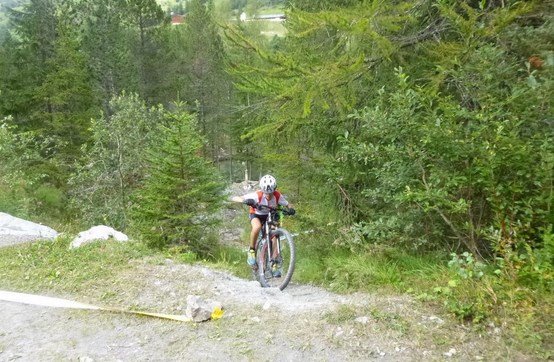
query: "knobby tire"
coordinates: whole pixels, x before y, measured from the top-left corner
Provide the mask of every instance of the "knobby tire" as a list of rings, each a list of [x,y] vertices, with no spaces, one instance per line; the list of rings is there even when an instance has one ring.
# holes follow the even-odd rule
[[[283,258],[282,264],[281,277],[279,278],[273,277],[271,270],[270,257],[268,251],[268,243],[259,242],[257,255],[258,269],[258,280],[263,287],[276,287],[282,290],[289,284],[295,269],[295,247],[293,239],[289,232],[281,227],[272,231],[271,234],[281,238],[282,259]]]

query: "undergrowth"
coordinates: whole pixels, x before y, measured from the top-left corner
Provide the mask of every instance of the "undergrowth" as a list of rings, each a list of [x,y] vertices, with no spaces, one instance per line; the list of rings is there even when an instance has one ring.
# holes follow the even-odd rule
[[[552,358],[553,336],[552,332],[554,299],[552,291],[552,272],[548,265],[548,259],[541,255],[541,251],[530,251],[526,254],[508,255],[500,260],[488,261],[478,261],[471,253],[413,252],[393,247],[376,246],[355,252],[333,245],[331,240],[301,240],[297,241],[299,257],[294,277],[296,281],[314,283],[342,293],[360,291],[372,293],[406,293],[423,302],[439,307],[463,324],[478,330],[502,329],[504,336],[520,349],[532,352],[539,358]]]
[[[521,350],[534,352],[537,357],[547,359],[552,357],[552,320],[554,301],[551,281],[546,273],[536,274],[538,266],[526,271],[515,255],[494,263],[478,261],[471,254],[417,253],[390,247],[375,247],[354,253],[350,250],[336,246],[322,234],[316,239],[306,235],[296,236],[297,260],[293,282],[316,284],[340,293],[361,291],[371,293],[406,293],[421,301],[438,307],[464,324],[478,330],[501,329],[504,336]],[[86,245],[76,249],[69,249],[69,239],[62,237],[54,240],[0,248],[0,289],[13,291],[51,293],[57,295],[83,293],[100,285],[109,285],[113,276],[127,269],[134,260],[148,259],[162,262],[167,258],[184,263],[204,262],[221,269],[225,269],[243,278],[252,278],[251,273],[246,264],[244,248],[222,246],[212,251],[209,257],[201,258],[186,248],[174,247],[162,251],[147,248],[144,243],[120,243],[111,241]]]

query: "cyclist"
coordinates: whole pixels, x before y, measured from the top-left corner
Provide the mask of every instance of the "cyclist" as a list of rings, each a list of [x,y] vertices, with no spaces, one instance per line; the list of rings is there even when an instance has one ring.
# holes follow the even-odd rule
[[[241,196],[236,196],[232,198],[233,201],[240,202],[250,206],[249,216],[251,225],[250,246],[247,259],[247,263],[251,266],[256,266],[256,252],[255,248],[259,233],[270,212],[266,209],[259,209],[255,207],[258,205],[263,205],[276,208],[278,205],[283,206],[288,208],[288,214],[293,215],[295,211],[285,197],[276,190],[277,184],[275,177],[271,175],[265,175],[260,179],[259,184],[260,190]]]

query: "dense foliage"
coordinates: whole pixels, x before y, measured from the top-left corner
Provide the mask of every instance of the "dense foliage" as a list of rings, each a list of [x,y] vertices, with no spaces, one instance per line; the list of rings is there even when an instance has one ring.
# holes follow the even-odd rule
[[[452,277],[446,285],[437,286],[429,296],[443,299],[447,308],[462,319],[478,321],[492,314],[510,316],[528,327],[540,314],[531,306],[543,303],[542,296],[552,292],[554,274],[552,249],[554,153],[552,98],[554,55],[552,51],[553,5],[545,1],[518,2],[506,1],[411,1],[397,2],[339,1],[289,1],[286,38],[271,42],[248,35],[248,28],[226,27],[227,38],[242,52],[232,56],[231,71],[245,101],[242,116],[234,125],[242,130],[243,149],[263,149],[264,162],[293,186],[304,210],[324,236],[354,253],[373,253],[393,245],[404,250],[441,250],[450,252]],[[357,268],[347,259],[329,257],[325,273],[332,276],[332,283],[364,285],[365,268]],[[549,298],[543,310],[547,315],[552,302]],[[320,227],[330,222],[331,228]]]
[[[304,246],[322,258],[310,267],[338,283],[363,283],[364,273],[334,254],[360,257],[391,246],[402,251],[432,252],[447,256],[455,277],[433,290],[455,314],[466,320],[481,320],[493,312],[519,318],[504,309],[529,311],[529,321],[541,319],[536,309],[553,287],[554,160],[553,81],[554,6],[551,1],[473,0],[424,0],[390,1],[338,0],[236,1],[218,2],[219,15],[212,0],[187,0],[185,24],[171,26],[168,15],[152,0],[28,0],[24,6],[7,9],[0,46],[0,211],[76,224],[106,223],[133,234],[156,247],[185,243],[198,253],[210,254],[205,248],[222,186],[214,165],[230,180],[242,179],[244,162],[253,177],[266,172],[276,173],[283,190],[299,209],[298,227],[318,230],[318,246]],[[258,11],[262,5],[286,7],[286,36],[262,36],[260,22],[237,22],[237,11]]]
[[[109,104],[112,114],[93,121],[91,125],[92,135],[91,145],[84,148],[83,152],[84,156],[69,179],[71,202],[73,209],[82,219],[91,224],[106,224],[124,230],[128,225],[129,215],[131,204],[131,194],[141,186],[147,165],[146,156],[146,150],[153,141],[155,131],[164,116],[161,107],[149,109],[144,102],[135,94],[129,95],[123,94],[113,98]]]
[[[552,28],[551,6],[541,2],[508,4],[415,1],[386,5],[364,2],[318,4],[324,9],[305,11],[290,11],[289,34],[274,52],[232,28],[228,29],[229,37],[247,53],[257,53],[264,62],[257,64],[235,65],[234,73],[241,88],[265,106],[258,112],[256,121],[242,119],[251,129],[245,134],[260,146],[267,145],[266,158],[279,160],[285,170],[308,169],[297,182],[315,196],[310,202],[319,202],[321,195],[313,189],[335,196],[344,220],[353,224],[353,241],[361,244],[380,242],[432,247],[463,245],[466,250],[487,257],[504,241],[540,244],[541,234],[548,233],[552,218],[552,162],[554,129],[551,121],[552,53],[544,40],[531,44],[513,36],[524,30],[539,38]],[[273,154],[276,145],[287,148],[287,155]],[[541,66],[529,63],[532,55],[541,60]],[[526,18],[534,19],[532,25],[525,23]]]

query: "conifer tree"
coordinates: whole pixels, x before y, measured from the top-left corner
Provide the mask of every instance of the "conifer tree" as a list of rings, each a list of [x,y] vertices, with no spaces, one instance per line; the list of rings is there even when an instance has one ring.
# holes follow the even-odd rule
[[[551,168],[551,132],[538,131],[551,102],[542,98],[552,85],[548,58],[552,56],[543,39],[551,23],[545,3],[428,1],[396,2],[332,1],[289,1],[293,6],[287,16],[287,36],[276,51],[239,32],[229,31],[230,39],[260,62],[234,63],[232,69],[240,89],[257,101],[254,105],[247,104],[243,123],[249,131],[241,137],[253,141],[267,160],[291,174],[299,175],[299,181],[308,180],[310,204],[328,201],[334,196],[343,221],[366,241],[393,240],[429,245],[445,245],[445,239],[476,253],[490,251],[490,230],[496,228],[509,237],[535,233],[546,226],[551,192],[551,175],[541,170]],[[513,43],[527,39],[534,43],[526,52],[517,53]],[[525,21],[524,14],[533,20],[533,27],[527,27],[525,37],[514,37]],[[522,159],[533,160],[530,164],[539,165],[532,173]],[[530,59],[546,59],[531,66]],[[526,61],[528,78],[521,72]],[[521,227],[534,224],[538,229]],[[476,164],[488,165],[481,169]]]
[[[37,112],[36,119],[43,117],[40,126],[37,126],[42,135],[49,135],[60,144],[56,148],[64,164],[70,164],[79,158],[79,148],[90,140],[90,120],[98,116],[100,112],[92,86],[91,75],[88,70],[85,55],[79,50],[80,44],[74,31],[69,26],[59,23],[58,28],[58,37],[55,43],[55,52],[46,64],[47,73],[44,77],[41,85],[35,89],[34,99],[36,103],[47,102],[47,113],[43,110]]]
[[[10,34],[7,39],[2,54],[4,60],[0,74],[0,113],[13,116],[13,123],[17,125],[20,130],[30,130],[42,127],[45,119],[42,113],[49,113],[50,105],[47,100],[42,99],[38,100],[34,98],[36,88],[40,86],[48,70],[47,64],[55,52],[57,20],[56,13],[56,6],[54,0],[31,0],[20,9],[12,9],[8,10]]]
[[[160,65],[160,54],[164,45],[158,40],[157,31],[164,22],[165,15],[159,4],[154,0],[126,0],[122,8],[127,9],[125,16],[129,19],[131,32],[134,33],[131,47],[131,51],[140,75],[139,86],[140,95],[149,102],[158,99],[157,88],[160,82],[161,74],[164,70]]]
[[[83,37],[82,50],[88,55],[90,68],[94,76],[96,89],[100,95],[104,114],[109,116],[112,112],[109,105],[112,98],[124,91],[132,93],[139,93],[140,73],[131,50],[134,34],[130,31],[126,18],[126,10],[125,3],[118,0],[97,0],[93,2],[84,2],[80,4],[80,12],[85,14],[83,25]]]
[[[184,112],[184,108],[181,104],[178,110],[166,114],[166,122],[160,126],[147,158],[148,164],[144,186],[135,193],[132,216],[134,228],[150,246],[161,247],[172,245],[188,245],[192,251],[203,254],[208,253],[205,235],[217,220],[212,215],[220,207],[223,185],[219,180],[215,168],[199,154],[204,141],[196,129],[196,125],[192,115]]]
[[[188,11],[186,24],[185,53],[182,72],[186,75],[183,87],[183,99],[190,104],[194,104],[200,131],[208,140],[207,149],[205,153],[215,160],[225,141],[225,132],[227,128],[231,90],[231,84],[229,78],[224,69],[224,47],[217,26],[214,20],[214,6],[212,0],[193,0],[188,3]]]

